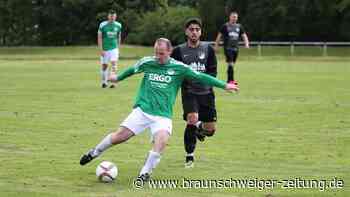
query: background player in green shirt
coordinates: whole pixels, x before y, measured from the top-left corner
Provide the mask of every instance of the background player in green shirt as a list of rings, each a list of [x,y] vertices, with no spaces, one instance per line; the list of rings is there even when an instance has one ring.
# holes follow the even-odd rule
[[[107,85],[107,80],[109,75],[108,68],[108,64],[111,63],[111,71],[113,75],[116,72],[117,68],[116,68],[119,57],[119,47],[121,43],[121,33],[122,25],[118,22],[116,22],[117,15],[115,11],[111,10],[108,14],[108,20],[100,23],[98,31],[98,46],[101,51],[100,55],[100,59],[102,67],[101,68],[101,72],[102,88],[106,88],[108,84]],[[113,84],[109,87],[113,88],[114,86]]]
[[[234,84],[227,84],[209,75],[192,70],[189,66],[170,57],[172,51],[172,47],[170,41],[164,38],[160,38],[156,40],[154,47],[155,51],[155,56],[142,58],[133,66],[127,69],[117,76],[110,76],[110,80],[118,82],[134,74],[140,73],[144,73],[143,77],[135,103],[133,111],[129,115],[122,123],[117,131],[109,134],[94,148],[81,157],[80,164],[84,165],[100,155],[105,150],[112,146],[126,141],[132,137],[141,133],[147,128],[150,128],[153,140],[153,145],[139,174],[139,178],[145,181],[149,179],[153,169],[156,167],[164,150],[172,131],[172,110],[176,97],[178,91],[184,79],[194,79],[211,86],[215,86],[229,91],[238,90],[238,86]]]

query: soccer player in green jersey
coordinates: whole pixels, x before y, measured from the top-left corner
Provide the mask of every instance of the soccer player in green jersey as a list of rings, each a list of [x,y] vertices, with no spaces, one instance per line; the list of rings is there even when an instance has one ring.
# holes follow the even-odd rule
[[[102,88],[106,88],[108,85],[107,81],[109,76],[108,65],[110,62],[112,67],[111,72],[112,74],[116,72],[117,68],[117,62],[119,58],[119,47],[121,43],[121,35],[122,25],[118,22],[116,22],[117,15],[115,11],[111,10],[108,14],[108,20],[102,22],[99,26],[97,39],[98,41],[98,46],[101,51],[100,55],[100,59],[102,67],[101,68],[101,72]],[[109,87],[113,88],[114,84]]]
[[[112,81],[119,82],[134,74],[143,73],[143,77],[135,103],[132,111],[129,115],[121,124],[118,130],[109,134],[95,147],[82,156],[80,160],[80,165],[85,165],[98,156],[104,151],[112,146],[126,141],[132,137],[141,133],[148,127],[151,132],[153,141],[153,145],[139,174],[139,178],[145,181],[149,179],[153,169],[156,167],[165,148],[172,131],[172,110],[176,97],[178,91],[184,79],[190,79],[197,80],[208,85],[217,87],[231,91],[238,91],[238,86],[234,84],[228,84],[209,75],[192,70],[189,66],[170,57],[172,50],[171,42],[165,38],[160,38],[156,40],[154,47],[155,51],[155,56],[142,58],[134,66],[130,67],[117,76],[113,75],[108,78]]]

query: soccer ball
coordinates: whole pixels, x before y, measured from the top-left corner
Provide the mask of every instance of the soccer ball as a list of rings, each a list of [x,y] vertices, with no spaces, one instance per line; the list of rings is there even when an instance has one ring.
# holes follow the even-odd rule
[[[101,182],[106,182],[106,183],[114,181],[118,174],[118,170],[116,165],[111,162],[107,161],[103,161],[97,166],[96,171],[96,175]]]

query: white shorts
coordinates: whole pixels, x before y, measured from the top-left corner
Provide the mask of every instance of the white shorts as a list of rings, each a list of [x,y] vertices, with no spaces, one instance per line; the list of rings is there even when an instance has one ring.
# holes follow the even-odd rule
[[[100,56],[100,60],[101,64],[108,64],[110,62],[114,62],[112,61],[117,62],[119,59],[119,49],[117,48],[114,49],[106,51],[105,52],[104,56]]]
[[[134,109],[133,110],[126,119],[119,125],[125,127],[129,129],[136,135],[142,133],[145,129],[150,128],[150,130],[153,137],[159,130],[166,130],[171,136],[172,130],[172,120],[168,118],[159,116],[151,115],[144,112],[138,107]]]

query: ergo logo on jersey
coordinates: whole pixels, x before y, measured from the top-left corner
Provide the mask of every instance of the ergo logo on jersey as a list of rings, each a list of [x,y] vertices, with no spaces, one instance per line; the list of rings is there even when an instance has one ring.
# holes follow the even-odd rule
[[[152,73],[150,74],[149,75],[149,80],[163,82],[170,83],[172,79],[170,76],[155,74],[157,73]]]

